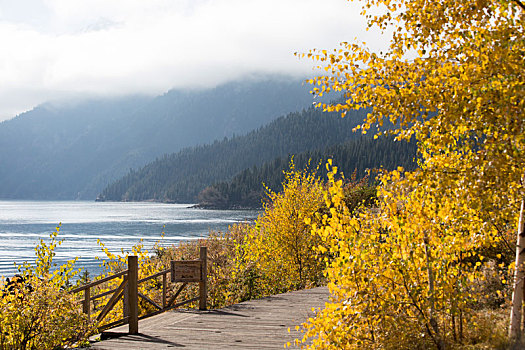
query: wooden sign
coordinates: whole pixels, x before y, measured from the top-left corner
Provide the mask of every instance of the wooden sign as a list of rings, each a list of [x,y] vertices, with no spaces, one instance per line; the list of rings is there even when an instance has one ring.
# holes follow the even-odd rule
[[[180,261],[171,261],[171,282],[200,282],[202,273],[201,270],[201,265],[202,265],[200,260],[184,260]]]

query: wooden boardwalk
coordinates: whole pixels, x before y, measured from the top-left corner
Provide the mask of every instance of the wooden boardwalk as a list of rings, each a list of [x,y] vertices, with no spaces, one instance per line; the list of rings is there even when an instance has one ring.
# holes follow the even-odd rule
[[[139,321],[139,335],[126,335],[128,325],[113,329],[111,335],[117,337],[93,343],[91,349],[101,350],[106,349],[157,349],[174,348],[197,349],[283,349],[286,342],[292,342],[296,338],[301,337],[300,333],[295,331],[295,326],[299,325],[314,315],[312,308],[322,308],[328,299],[328,289],[324,287],[292,292],[240,303],[222,309],[206,311],[190,310],[179,310],[171,311],[143,320]]]

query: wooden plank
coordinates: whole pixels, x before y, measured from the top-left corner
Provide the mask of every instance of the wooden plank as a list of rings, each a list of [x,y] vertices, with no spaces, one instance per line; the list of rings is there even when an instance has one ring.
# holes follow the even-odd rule
[[[196,298],[189,299],[175,304],[170,306],[167,310],[174,309],[192,302],[199,300],[199,298],[198,297],[194,297]]]
[[[160,310],[164,309],[163,308],[148,297],[140,292],[138,292],[138,296],[142,298],[155,307]]]
[[[72,294],[73,294],[95,286],[100,284],[106,282],[124,275],[128,273],[128,270],[125,270],[110,276],[104,278],[79,287],[68,292]]]
[[[167,307],[169,307],[176,299],[185,287],[186,287],[187,283],[183,283],[179,289],[177,291],[170,299],[167,304]]]
[[[322,308],[328,300],[329,293],[327,287],[293,292],[245,302],[221,309],[205,311],[179,309],[175,311],[165,312],[149,318],[141,318],[140,325],[141,333],[136,335],[126,335],[126,326],[111,330],[120,333],[119,337],[92,344],[91,350],[112,350],[182,348],[189,350],[209,349],[283,349],[284,344],[302,336],[295,328],[315,315],[311,308]]]
[[[96,295],[91,297],[90,300],[95,300],[111,294],[115,291],[116,291],[116,287],[115,289],[110,290],[106,292],[102,293]]]
[[[125,325],[128,321],[129,317],[125,317],[121,319],[104,325],[97,328],[99,332],[100,331],[101,332],[105,330],[123,325]]]
[[[138,279],[138,284],[142,283],[148,280],[158,277],[162,275],[165,275],[170,272],[170,269],[166,269],[164,270],[159,272],[141,279],[139,281]]]
[[[104,307],[97,317],[97,321],[101,321],[109,312],[114,307],[122,293],[125,286],[128,282],[128,280],[127,276],[124,276],[124,279],[108,302]]]
[[[170,306],[165,308],[161,310],[155,311],[153,312],[139,317],[139,320],[141,320],[155,316],[161,314],[165,312],[185,305],[192,302],[198,301],[199,299],[200,298],[196,297],[195,298],[183,301]]]

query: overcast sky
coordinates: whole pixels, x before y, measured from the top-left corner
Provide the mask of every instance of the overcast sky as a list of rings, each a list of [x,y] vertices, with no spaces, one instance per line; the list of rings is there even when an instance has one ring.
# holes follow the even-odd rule
[[[208,87],[248,75],[272,73],[299,76],[314,76],[314,62],[294,57],[293,52],[306,52],[311,48],[335,49],[340,41],[352,41],[355,37],[379,46],[378,34],[365,32],[365,23],[359,14],[361,5],[343,0],[0,0],[0,120],[8,119],[43,102],[90,96],[113,96],[141,93],[156,95],[176,87]]]

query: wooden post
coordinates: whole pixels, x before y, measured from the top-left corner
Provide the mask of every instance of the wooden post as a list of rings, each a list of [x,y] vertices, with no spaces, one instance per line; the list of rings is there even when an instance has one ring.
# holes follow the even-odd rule
[[[199,283],[199,310],[207,310],[207,247],[200,247],[201,274],[201,280]]]
[[[138,334],[138,256],[128,256],[128,300],[129,322],[129,334]]]
[[[125,288],[124,286],[123,297],[123,301],[122,299],[123,305],[123,316],[124,318],[128,316],[129,316],[129,300],[128,302],[129,291],[128,284],[126,284]]]
[[[90,318],[90,313],[91,309],[90,304],[90,288],[86,288],[84,291],[83,310],[83,311],[87,316],[87,320],[89,324]]]
[[[164,273],[162,276],[162,307],[163,309],[167,307],[166,302],[167,282],[167,273]]]

